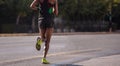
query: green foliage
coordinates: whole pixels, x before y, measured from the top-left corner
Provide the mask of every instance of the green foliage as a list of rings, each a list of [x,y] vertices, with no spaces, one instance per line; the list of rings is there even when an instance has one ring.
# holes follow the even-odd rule
[[[100,21],[104,20],[104,19],[108,13],[108,12],[112,11],[112,18],[115,18],[116,21],[120,22],[120,0],[58,0],[59,6],[59,16],[65,19],[66,20],[68,20],[64,23],[69,29],[70,27],[75,28],[73,27],[77,28],[81,28],[83,26],[93,25],[93,23],[97,21]],[[25,23],[24,21],[30,22],[28,23],[30,24],[32,20],[29,19],[32,19],[32,14],[33,14],[31,9],[29,7],[31,3],[34,0],[0,0],[0,19],[1,25],[3,24],[10,23],[8,24],[13,23],[15,24],[15,20],[17,24],[17,18],[18,16],[22,17],[18,19],[18,23],[19,21],[19,20],[24,23]],[[86,25],[85,23],[86,21]]]
[[[3,0],[0,0],[0,5],[5,3],[4,2]]]
[[[29,6],[32,1],[33,0],[5,0],[5,3],[10,10],[14,11],[14,13],[22,16],[26,16],[28,12],[29,14],[30,11]]]
[[[65,1],[61,3],[63,4],[60,3],[61,8],[60,6],[60,12],[62,15],[64,17],[71,20],[86,20],[86,19],[90,20],[97,19],[95,20],[100,19],[102,19],[105,14],[107,11],[107,7],[105,6],[107,6],[104,0],[63,0]]]
[[[112,2],[113,0],[58,0],[59,2],[59,10],[60,16],[66,18],[64,19],[73,20],[99,20],[103,19],[106,14],[107,13],[109,8],[108,7],[110,2]],[[24,16],[26,16],[31,13],[31,11],[29,7],[31,3],[33,0],[0,0],[0,4],[4,4],[8,6],[6,7],[10,10],[7,11],[13,12],[13,14]],[[114,0],[114,2],[115,3],[119,3],[120,1],[120,0]]]
[[[120,3],[120,0],[114,0],[114,3]]]

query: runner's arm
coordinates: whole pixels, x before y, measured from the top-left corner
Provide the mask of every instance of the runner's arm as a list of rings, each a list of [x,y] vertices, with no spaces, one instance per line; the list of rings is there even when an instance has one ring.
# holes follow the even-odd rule
[[[55,14],[57,17],[58,13],[58,1],[56,0],[55,7]]]
[[[30,8],[34,10],[38,10],[39,9],[35,6],[38,4],[38,0],[35,0],[31,3]]]

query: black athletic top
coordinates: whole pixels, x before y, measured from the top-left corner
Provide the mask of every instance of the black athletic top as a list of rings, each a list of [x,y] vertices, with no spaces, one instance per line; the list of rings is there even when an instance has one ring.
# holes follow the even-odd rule
[[[54,7],[55,5],[56,4],[52,4],[47,1],[49,0],[44,0],[42,4],[39,0],[41,7],[40,5],[41,11],[41,13],[42,17],[46,18],[50,18],[54,17],[54,11],[53,13],[49,13],[49,9]]]

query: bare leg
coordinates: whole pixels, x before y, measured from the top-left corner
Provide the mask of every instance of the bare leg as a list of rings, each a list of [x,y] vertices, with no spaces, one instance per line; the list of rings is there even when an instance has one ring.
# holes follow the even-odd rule
[[[45,49],[44,54],[44,58],[46,58],[47,53],[48,53],[50,41],[53,31],[53,28],[47,28],[46,31],[46,36]]]
[[[43,42],[45,39],[45,37],[46,29],[40,29],[39,27],[39,32],[41,36]]]

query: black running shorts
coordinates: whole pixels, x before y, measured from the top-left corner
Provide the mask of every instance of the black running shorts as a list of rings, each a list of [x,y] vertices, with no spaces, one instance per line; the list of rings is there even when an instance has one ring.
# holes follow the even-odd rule
[[[38,27],[42,29],[51,28],[55,27],[54,26],[54,18],[39,18],[38,23]]]

